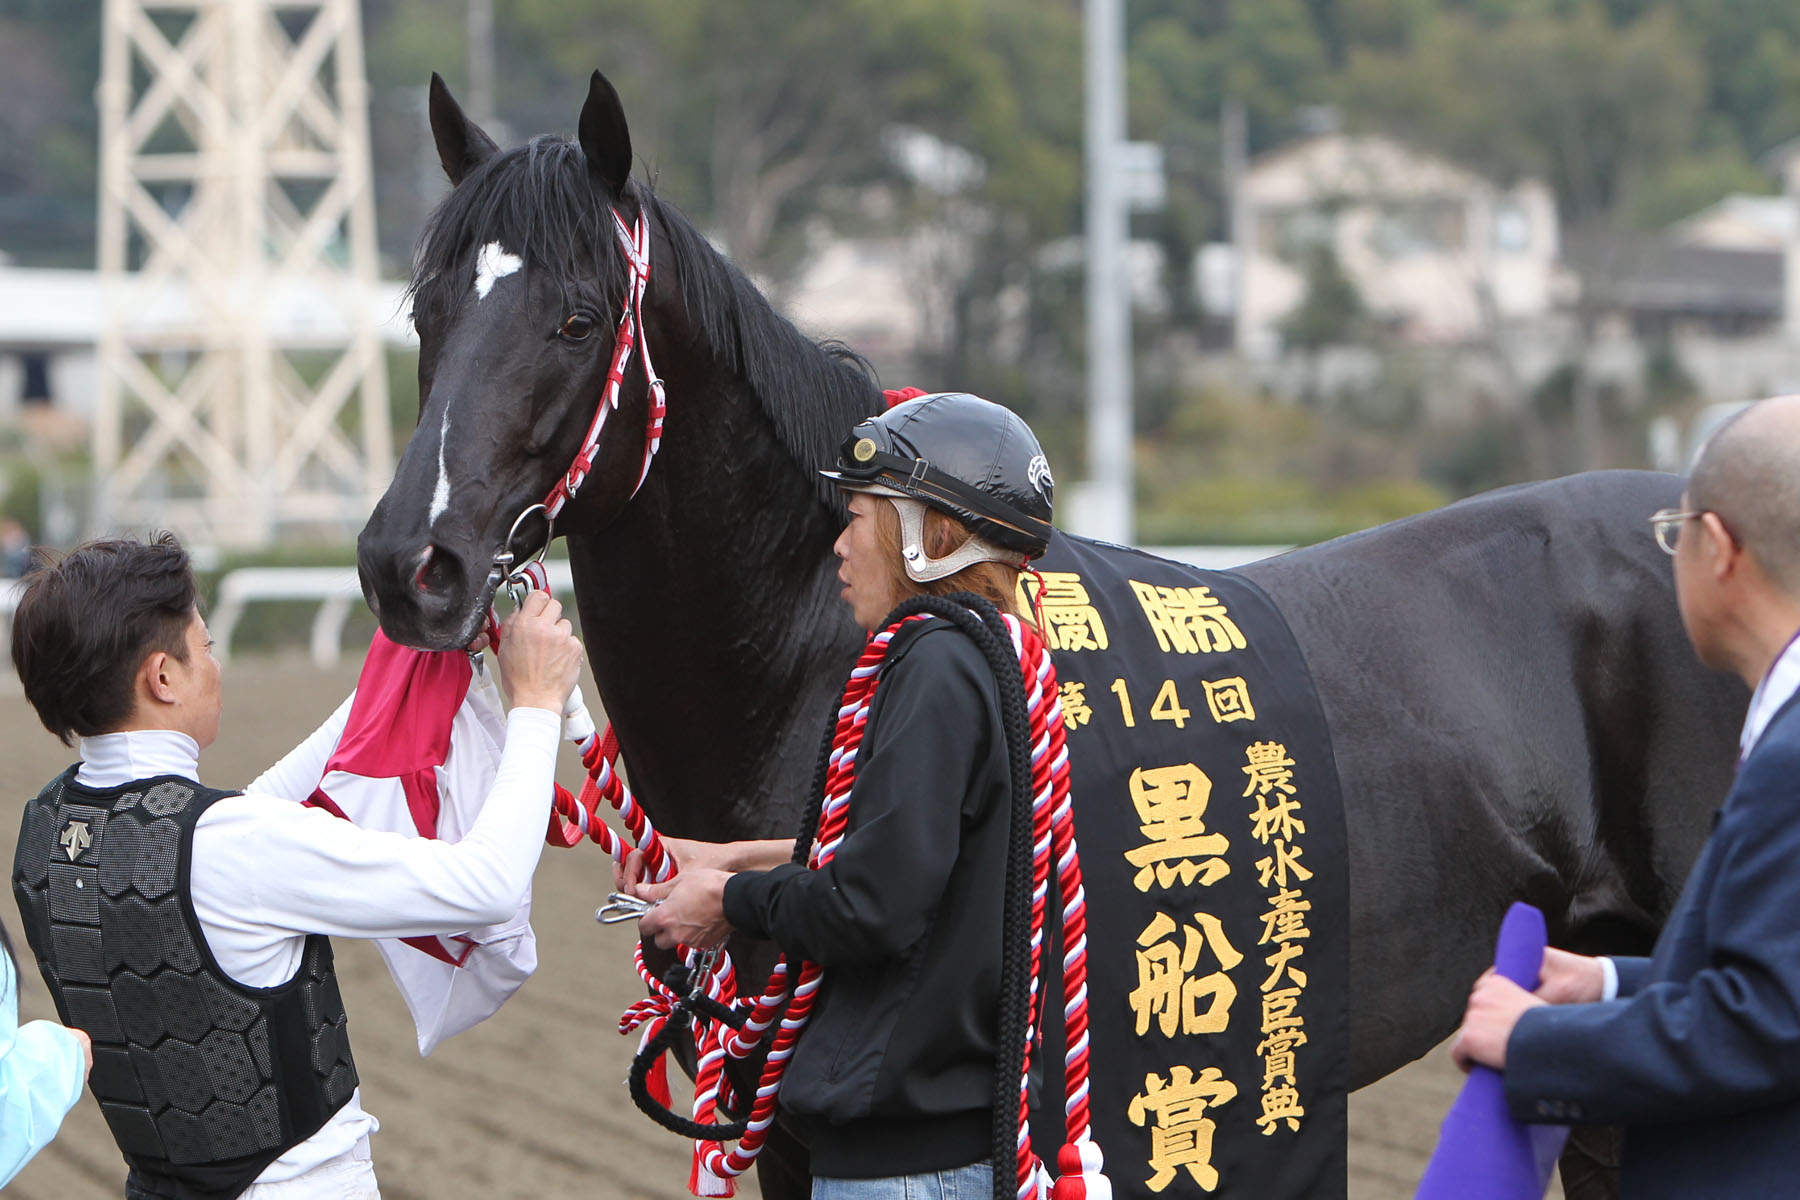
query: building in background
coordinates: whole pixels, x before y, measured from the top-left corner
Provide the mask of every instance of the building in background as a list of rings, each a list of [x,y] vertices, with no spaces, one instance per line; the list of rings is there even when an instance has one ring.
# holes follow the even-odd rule
[[[1496,321],[1530,320],[1547,315],[1558,301],[1560,240],[1555,204],[1547,186],[1535,179],[1504,188],[1446,161],[1384,137],[1325,134],[1288,144],[1249,163],[1237,203],[1239,278],[1235,318],[1237,351],[1248,357],[1265,360],[1281,353],[1283,322],[1299,307],[1307,294],[1309,267],[1325,252],[1354,287],[1368,315],[1401,340],[1429,344],[1455,343],[1483,336]]]
[[[1783,254],[1796,236],[1796,208],[1791,198],[1785,195],[1758,195],[1732,193],[1673,225],[1669,231],[1670,240],[1679,245]]]
[[[1784,249],[1759,247],[1739,241],[1751,229],[1724,214],[1702,214],[1705,222],[1695,227],[1685,221],[1665,232],[1570,238],[1568,263],[1581,281],[1582,302],[1623,327],[1634,337],[1645,342],[1676,341],[1698,338],[1745,339],[1780,335],[1784,318]]]

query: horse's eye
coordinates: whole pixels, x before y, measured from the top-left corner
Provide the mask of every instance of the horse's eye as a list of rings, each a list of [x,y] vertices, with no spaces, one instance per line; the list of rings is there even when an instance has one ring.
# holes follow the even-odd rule
[[[578,313],[569,316],[562,325],[559,332],[562,337],[572,341],[584,341],[594,332],[595,324],[591,317]]]

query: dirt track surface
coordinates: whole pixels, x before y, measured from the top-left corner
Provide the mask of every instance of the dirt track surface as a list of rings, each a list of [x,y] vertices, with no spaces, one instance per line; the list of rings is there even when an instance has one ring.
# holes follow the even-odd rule
[[[596,926],[590,915],[611,884],[599,850],[588,843],[573,850],[547,849],[536,880],[533,908],[541,963],[535,976],[498,1015],[420,1059],[410,1019],[373,947],[342,939],[335,946],[366,1107],[382,1122],[372,1144],[383,1196],[390,1200],[678,1200],[686,1195],[687,1143],[649,1124],[632,1106],[623,1083],[633,1042],[616,1034],[616,1015],[643,992],[630,967],[631,926]],[[216,786],[242,785],[311,731],[354,686],[355,665],[322,672],[303,661],[236,662],[225,671],[226,717],[220,740],[202,759],[206,781]],[[1351,1200],[1410,1198],[1461,1079],[1441,1050],[1351,1098],[1349,1151]],[[56,1140],[5,1189],[10,1200],[103,1200],[123,1195],[124,1165],[90,1095],[70,1115]],[[42,730],[8,671],[0,674],[0,842],[8,868],[20,806],[75,757]],[[55,1016],[41,981],[28,961],[23,967],[22,1019]],[[582,777],[573,751],[565,748],[559,778],[571,787]],[[11,897],[0,905],[16,947],[24,944]],[[756,1198],[753,1182],[739,1194]]]

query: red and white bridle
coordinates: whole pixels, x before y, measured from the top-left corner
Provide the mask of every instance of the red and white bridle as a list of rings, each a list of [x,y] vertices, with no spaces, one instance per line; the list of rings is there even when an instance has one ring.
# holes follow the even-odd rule
[[[623,381],[633,349],[637,348],[650,395],[642,463],[630,495],[634,498],[646,478],[660,445],[666,411],[665,386],[654,370],[642,323],[641,308],[650,275],[650,238],[647,220],[642,210],[629,229],[616,209],[611,209],[615,231],[627,263],[627,282],[612,358],[597,407],[580,447],[567,471],[559,477],[544,500],[527,508],[516,518],[500,551],[495,556],[489,575],[490,594],[503,585],[515,591],[514,602],[521,601],[526,582],[513,551],[513,542],[527,517],[541,510],[550,526],[536,557],[545,554],[554,535],[553,522],[590,474],[607,416],[619,407]]]
[[[634,345],[638,348],[642,369],[650,392],[644,452],[639,475],[631,492],[632,497],[641,488],[660,445],[666,409],[665,383],[655,374],[642,324],[641,307],[651,273],[649,227],[642,209],[629,229],[616,209],[612,210],[614,229],[627,262],[627,285],[607,379],[581,447],[567,471],[559,478],[542,503],[548,519],[554,520],[587,478],[597,454],[599,440],[609,413],[619,407],[623,380]]]

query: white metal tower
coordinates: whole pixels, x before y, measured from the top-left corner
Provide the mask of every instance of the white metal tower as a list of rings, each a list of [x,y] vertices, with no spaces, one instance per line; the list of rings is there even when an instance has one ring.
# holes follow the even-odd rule
[[[95,530],[157,524],[212,545],[260,545],[282,526],[357,527],[391,475],[392,448],[383,347],[378,335],[377,260],[359,0],[104,0],[99,263],[104,295],[94,438]]]

